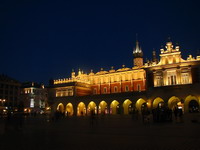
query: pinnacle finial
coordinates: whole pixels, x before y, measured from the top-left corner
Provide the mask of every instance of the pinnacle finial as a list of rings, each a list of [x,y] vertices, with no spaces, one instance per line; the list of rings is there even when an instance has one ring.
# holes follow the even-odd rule
[[[171,42],[171,38],[170,36],[167,38],[167,42]]]
[[[138,33],[136,33],[136,41],[138,41]]]

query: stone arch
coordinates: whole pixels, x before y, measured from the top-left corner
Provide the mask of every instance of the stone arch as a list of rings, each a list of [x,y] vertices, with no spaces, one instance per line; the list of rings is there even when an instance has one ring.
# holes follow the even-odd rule
[[[169,109],[175,110],[173,109],[176,107],[182,107],[181,101],[178,97],[174,96],[172,96],[168,101],[168,105]]]
[[[132,106],[132,102],[128,99],[126,99],[123,104],[124,112],[124,114],[130,114],[132,111],[133,107]]]
[[[120,113],[120,109],[119,102],[117,100],[113,100],[111,104],[110,105],[110,114],[119,114]]]
[[[147,103],[144,99],[140,98],[141,99],[138,99],[135,105],[136,109],[140,112],[141,112],[143,106],[147,107],[146,103],[147,105]]]
[[[154,99],[153,102],[153,109],[157,108],[159,104],[164,103],[164,100],[162,98],[158,97]]]
[[[101,101],[99,104],[99,114],[107,114],[108,112],[107,103],[105,101]]]
[[[192,95],[190,95],[186,97],[184,103],[185,112],[188,112],[199,111],[199,105],[199,101],[197,97]],[[194,104],[196,103],[196,107],[195,105],[196,108],[192,108],[191,103],[195,103]],[[198,110],[194,110],[194,109],[198,109]]]
[[[77,107],[77,116],[85,116],[86,114],[86,107],[84,103],[82,102],[80,102]]]
[[[64,112],[64,107],[63,103],[59,103],[57,106],[57,109],[56,110],[62,113]]]
[[[96,114],[97,114],[97,108],[96,103],[95,103],[92,101],[88,104],[87,109],[87,113],[88,115],[92,113],[92,112]]]
[[[66,115],[68,116],[72,116],[74,112],[72,103],[68,103],[66,106]]]

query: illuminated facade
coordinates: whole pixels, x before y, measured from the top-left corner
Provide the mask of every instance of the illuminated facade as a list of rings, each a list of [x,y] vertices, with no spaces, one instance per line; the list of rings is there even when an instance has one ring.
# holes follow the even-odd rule
[[[192,72],[193,66],[195,67],[200,64],[199,63],[200,58],[198,57],[195,59],[190,55],[187,60],[183,60],[181,57],[181,53],[179,47],[180,46],[176,46],[174,50],[172,43],[173,42],[167,42],[166,47],[166,51],[163,47],[161,50],[160,58],[160,62],[158,63],[154,63],[149,65],[147,62],[144,67],[148,68],[153,71],[154,87],[162,86],[177,85],[188,84],[192,84]]]
[[[106,94],[119,93],[128,92],[139,91],[137,92],[145,91],[146,89],[146,77],[145,70],[141,67],[143,67],[143,53],[139,45],[138,40],[136,43],[136,47],[133,52],[134,58],[133,62],[135,67],[131,68],[126,68],[124,64],[121,69],[115,70],[112,66],[109,71],[104,71],[102,67],[100,72],[95,73],[91,70],[92,71],[88,74],[83,73],[79,68],[78,74],[76,75],[74,71],[72,71],[71,78],[54,80],[53,82],[55,89],[55,96],[57,97],[68,96],[83,96],[87,95]]]
[[[57,110],[63,112],[67,112],[68,115],[86,115],[91,113],[91,110],[98,114],[103,113],[116,114],[118,113],[129,114],[134,107],[140,111],[144,108],[153,109],[159,107],[163,103],[171,109],[175,107],[181,107],[186,112],[197,110],[199,109],[199,103],[200,97],[199,92],[200,84],[199,86],[200,76],[199,74],[200,70],[200,57],[193,58],[190,54],[187,60],[182,59],[180,48],[178,45],[174,47],[171,41],[167,42],[165,48],[161,48],[160,60],[157,59],[155,51],[153,51],[153,58],[151,62],[149,61],[143,64],[143,53],[138,41],[136,41],[136,46],[133,52],[134,59],[133,60],[133,68],[128,68],[123,65],[122,68],[116,70],[112,67],[108,72],[102,69],[96,73],[92,71],[88,74],[83,73],[80,69],[77,74],[72,70],[71,78],[54,80],[52,82],[49,89],[50,99],[53,103],[53,110]]]
[[[38,84],[34,82],[30,82],[26,83],[23,83],[21,87],[21,100],[23,101],[25,110],[23,111],[28,112],[35,112],[39,113],[44,111],[44,110],[47,105],[47,90],[45,89],[43,84]]]

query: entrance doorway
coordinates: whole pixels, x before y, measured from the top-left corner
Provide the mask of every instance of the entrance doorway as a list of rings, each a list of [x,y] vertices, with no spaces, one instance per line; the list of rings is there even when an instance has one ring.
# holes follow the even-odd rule
[[[189,111],[190,113],[194,113],[199,112],[199,105],[197,101],[195,100],[191,100],[189,103]]]

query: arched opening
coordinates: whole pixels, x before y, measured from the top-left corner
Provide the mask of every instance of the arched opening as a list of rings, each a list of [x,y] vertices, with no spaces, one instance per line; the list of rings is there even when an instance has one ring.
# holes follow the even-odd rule
[[[124,110],[124,114],[131,114],[133,109],[132,102],[128,99],[124,101],[123,106]]]
[[[174,109],[176,108],[183,109],[183,106],[180,99],[178,97],[174,96],[173,96],[168,100],[168,105],[169,109],[175,110]]]
[[[158,108],[164,107],[164,100],[162,98],[158,97],[155,99],[154,98],[153,105],[153,109],[157,108],[160,107]]]
[[[199,112],[199,105],[197,101],[195,100],[191,100],[189,103],[189,111],[190,113],[194,113]]]
[[[72,103],[68,103],[66,106],[66,116],[72,116],[74,112]]]
[[[195,112],[199,112],[199,101],[197,97],[190,95],[186,97],[184,103],[185,112],[190,112],[191,113]]]
[[[147,108],[147,104],[145,100],[141,98],[137,100],[136,104],[136,108],[141,114],[142,110],[146,109],[144,110],[146,110]]]
[[[63,113],[64,111],[64,105],[61,103],[59,103],[57,107],[57,111]]]
[[[97,114],[97,109],[96,105],[92,100],[88,105],[87,110],[87,114],[90,115],[92,113]]]
[[[78,105],[77,110],[77,116],[85,116],[86,114],[86,107],[84,103],[82,102],[81,101]]]
[[[105,101],[101,101],[99,105],[99,114],[107,114],[108,112],[107,103]]]
[[[118,101],[115,100],[111,102],[113,103],[110,104],[110,114],[120,114],[120,106]]]

